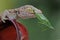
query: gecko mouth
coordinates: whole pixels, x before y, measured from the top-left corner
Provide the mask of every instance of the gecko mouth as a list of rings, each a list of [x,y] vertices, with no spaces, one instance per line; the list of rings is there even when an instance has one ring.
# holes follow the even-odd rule
[[[5,24],[2,20],[0,23],[0,31],[3,30],[8,27],[12,26],[13,24],[11,21],[7,20],[5,20]]]

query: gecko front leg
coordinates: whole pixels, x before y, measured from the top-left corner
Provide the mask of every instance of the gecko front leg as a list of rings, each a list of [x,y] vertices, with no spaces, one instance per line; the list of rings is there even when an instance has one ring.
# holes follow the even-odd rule
[[[16,12],[13,11],[13,9],[10,9],[10,10],[6,10],[0,14],[0,19],[2,21],[5,23],[5,21],[3,20],[16,19]],[[11,10],[11,11],[10,11]]]
[[[6,17],[9,12],[7,11],[9,10],[6,10],[0,14],[0,18],[2,18],[0,20],[4,22],[5,24],[5,21],[3,21],[9,19]]]

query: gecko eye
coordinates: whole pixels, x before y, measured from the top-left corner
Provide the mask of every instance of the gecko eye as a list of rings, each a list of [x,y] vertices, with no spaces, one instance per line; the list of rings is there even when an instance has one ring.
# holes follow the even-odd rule
[[[31,9],[33,8],[26,8],[26,11],[32,14],[35,12]]]

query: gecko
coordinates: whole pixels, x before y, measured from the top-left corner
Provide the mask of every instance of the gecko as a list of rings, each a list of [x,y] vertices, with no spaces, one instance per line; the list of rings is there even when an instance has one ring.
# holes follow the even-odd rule
[[[22,33],[18,30],[18,27],[17,27],[18,25],[14,22],[17,21],[18,19],[22,18],[22,19],[36,18],[36,16],[35,16],[35,12],[37,13],[42,13],[42,11],[34,7],[34,6],[31,5],[25,5],[18,8],[15,8],[15,9],[9,9],[9,10],[6,10],[2,12],[2,13],[0,14],[0,23],[2,21],[5,23],[5,20],[10,20],[14,25],[16,29],[16,32],[17,32],[17,40],[23,40],[24,39],[24,36],[23,37],[21,37]],[[36,11],[34,12],[34,11]]]
[[[20,8],[6,10],[4,12],[0,13],[0,18],[4,23],[4,20],[13,19],[17,20],[18,19],[22,18],[22,19],[35,18],[36,17],[34,13],[34,11],[37,13],[42,13],[42,11],[31,5],[26,5],[19,7]]]

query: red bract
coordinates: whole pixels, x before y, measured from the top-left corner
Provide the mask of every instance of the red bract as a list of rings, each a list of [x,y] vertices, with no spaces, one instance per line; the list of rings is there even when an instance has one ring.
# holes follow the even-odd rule
[[[14,25],[10,26],[1,31],[0,32],[0,40],[16,40],[17,36],[15,27],[13,26]],[[28,33],[25,27],[21,24],[17,22],[17,23],[19,26],[19,28],[22,34],[22,37],[24,37],[23,40],[28,40]]]

